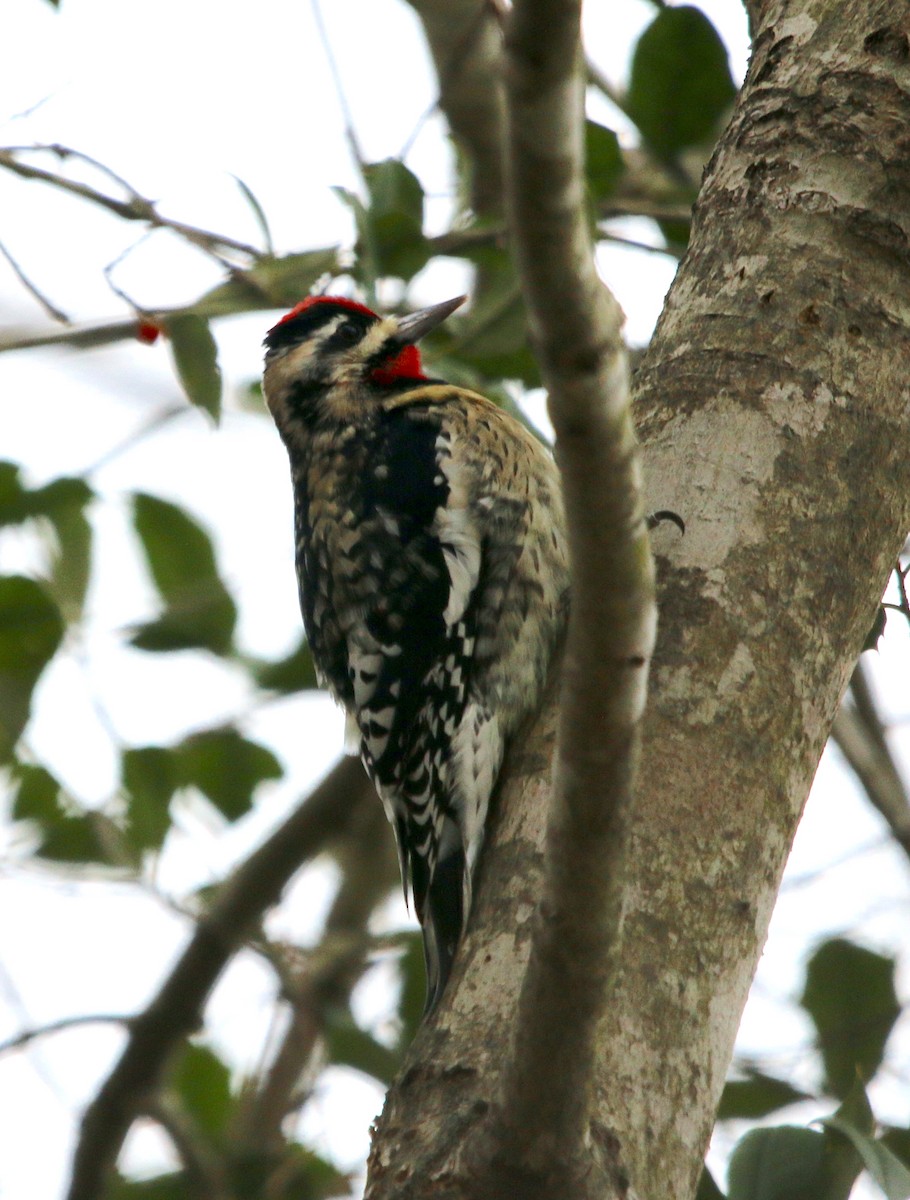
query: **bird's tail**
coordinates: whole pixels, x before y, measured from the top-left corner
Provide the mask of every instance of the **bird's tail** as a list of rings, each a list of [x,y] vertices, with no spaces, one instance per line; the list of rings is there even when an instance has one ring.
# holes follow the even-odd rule
[[[460,845],[437,864],[427,892],[424,910],[421,915],[427,979],[427,993],[424,1016],[433,1011],[447,984],[466,918],[464,889],[465,857]]]

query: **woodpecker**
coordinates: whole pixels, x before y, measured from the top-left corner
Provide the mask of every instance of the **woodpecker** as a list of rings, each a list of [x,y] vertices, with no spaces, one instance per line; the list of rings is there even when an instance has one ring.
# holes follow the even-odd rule
[[[265,337],[264,395],[289,454],[295,505],[296,565],[305,630],[320,680],[347,712],[346,749],[361,756],[395,831],[406,901],[410,892],[423,932],[429,1012],[442,995],[467,918],[489,805],[508,739],[538,704],[568,605],[568,564],[560,479],[551,454],[522,425],[481,394],[426,376],[416,343],[464,302],[463,296],[402,317],[381,316],[355,301],[331,295],[303,299]]]

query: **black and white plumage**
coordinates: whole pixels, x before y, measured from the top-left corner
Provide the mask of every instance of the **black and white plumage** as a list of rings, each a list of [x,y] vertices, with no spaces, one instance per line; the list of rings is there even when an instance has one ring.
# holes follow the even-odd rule
[[[300,304],[266,335],[265,396],[290,456],[295,501],[296,557],[305,627],[319,676],[348,715],[348,749],[360,753],[395,829],[406,895],[409,888],[423,929],[428,978],[428,1009],[434,1006],[445,986],[467,917],[489,805],[507,740],[538,703],[564,615],[568,576],[562,503],[557,468],[541,443],[484,396],[424,376],[415,342],[462,304],[462,297],[401,319],[378,316],[360,304],[337,297],[314,297]]]

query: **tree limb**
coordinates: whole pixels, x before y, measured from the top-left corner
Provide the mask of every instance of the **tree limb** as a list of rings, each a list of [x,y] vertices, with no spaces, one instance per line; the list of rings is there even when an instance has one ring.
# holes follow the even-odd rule
[[[407,0],[420,17],[437,72],[440,90],[439,104],[445,114],[455,140],[466,154],[471,167],[470,184],[470,204],[475,213],[482,217],[501,215],[503,208],[502,179],[502,122],[503,118],[500,61],[501,38],[498,19],[488,0]]]
[[[252,931],[265,910],[277,901],[286,885],[305,860],[320,852],[332,838],[345,830],[363,805],[375,803],[375,795],[358,761],[346,758],[337,764],[302,805],[245,861],[223,885],[208,912],[203,915],[180,958],[145,1011],[130,1020],[129,1038],[123,1053],[85,1113],[75,1153],[68,1200],[98,1200],[132,1120],[158,1082],[172,1052],[199,1026],[207,997],[224,968]]]
[[[588,1132],[594,1038],[617,955],[638,726],[644,708],[647,674],[656,623],[653,571],[643,514],[640,469],[629,405],[628,370],[621,337],[622,311],[597,277],[584,202],[584,81],[580,45],[580,3],[573,0],[520,0],[506,28],[505,56],[508,118],[507,191],[513,239],[528,306],[532,336],[549,399],[567,511],[573,591],[563,670],[562,706],[547,844],[544,890],[533,931],[529,963],[519,1000],[513,1046],[504,1068],[489,1153],[499,1170],[537,1178],[543,1195],[566,1187],[566,1173],[590,1176],[590,1165],[581,1151]]]

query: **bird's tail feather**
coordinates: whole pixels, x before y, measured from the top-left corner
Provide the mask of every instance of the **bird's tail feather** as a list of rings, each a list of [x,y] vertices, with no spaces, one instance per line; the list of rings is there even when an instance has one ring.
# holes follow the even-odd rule
[[[465,921],[463,878],[465,870],[464,852],[459,848],[437,863],[428,891],[423,919],[424,950],[427,975],[427,993],[425,1016],[434,1010],[447,984]]]

